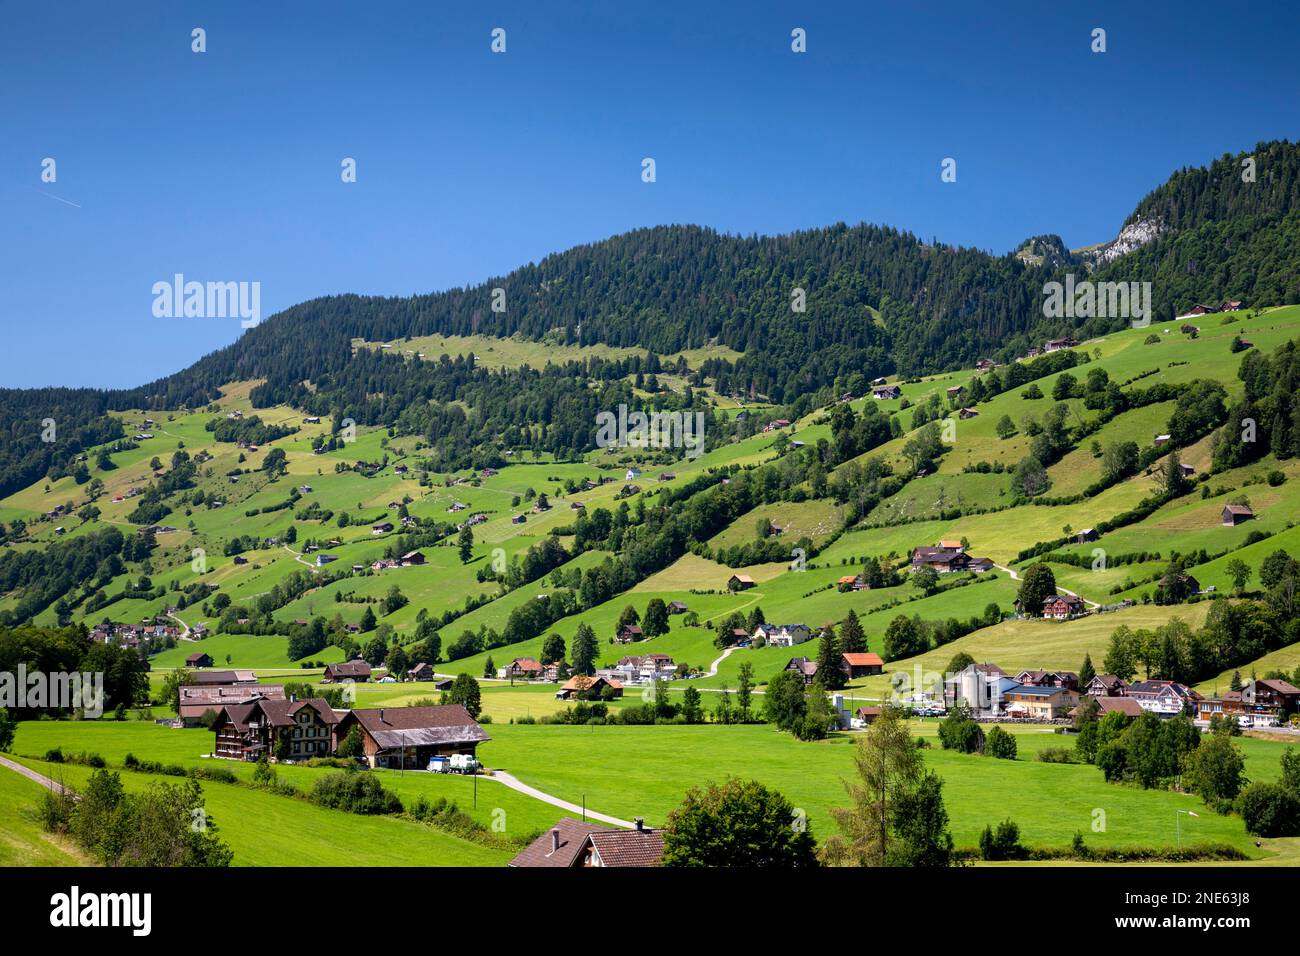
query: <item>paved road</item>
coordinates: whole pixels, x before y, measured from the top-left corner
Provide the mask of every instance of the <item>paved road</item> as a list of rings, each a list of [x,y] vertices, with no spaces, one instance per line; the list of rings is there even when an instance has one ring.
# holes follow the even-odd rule
[[[732,645],[725,649],[720,657],[713,661],[709,670],[701,675],[701,677],[711,677],[716,676],[721,663],[737,649],[736,645]]]
[[[566,810],[581,819],[584,810],[580,805],[568,802],[523,783],[509,773],[499,770],[494,770],[491,776],[486,776],[482,779],[495,780],[516,791]],[[585,814],[587,819],[597,821],[624,828],[631,829],[635,827],[635,823],[586,809]]]
[[[63,785],[23,765],[4,757],[0,757],[0,765],[14,771],[27,778],[55,792],[62,792],[64,789]]]

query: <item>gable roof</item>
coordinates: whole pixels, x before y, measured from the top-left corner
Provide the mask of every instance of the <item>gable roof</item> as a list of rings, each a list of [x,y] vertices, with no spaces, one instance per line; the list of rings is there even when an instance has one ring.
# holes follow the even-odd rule
[[[354,660],[348,662],[331,664],[327,665],[325,673],[330,676],[355,677],[362,676],[369,677],[371,673],[371,666],[365,660]]]
[[[417,707],[397,707],[354,709],[344,716],[344,721],[354,719],[381,749],[461,743],[480,742],[491,739],[461,704]]]
[[[588,833],[583,845],[590,844],[598,855],[602,864],[607,867],[651,867],[658,866],[664,850],[664,840],[661,832],[648,830],[598,830]]]
[[[879,655],[869,652],[844,652],[842,656],[845,662],[852,666],[883,666],[883,660]]]
[[[237,730],[245,731],[254,718],[265,719],[270,725],[278,727],[291,726],[296,722],[295,717],[304,707],[314,710],[321,721],[331,726],[339,723],[339,717],[324,699],[317,698],[297,701],[280,700],[276,701],[259,698],[245,703],[227,704],[219,716],[219,724],[227,722],[234,724]]]
[[[570,867],[574,864],[590,833],[608,831],[606,827],[565,817],[560,819],[553,827],[545,832],[516,855],[507,865],[514,867]],[[554,831],[558,831],[558,848],[556,847],[557,835]]]

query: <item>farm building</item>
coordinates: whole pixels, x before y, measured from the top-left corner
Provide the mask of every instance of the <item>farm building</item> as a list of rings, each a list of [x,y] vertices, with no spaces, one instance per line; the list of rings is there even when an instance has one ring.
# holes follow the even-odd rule
[[[358,659],[344,663],[327,664],[321,683],[337,683],[349,680],[360,683],[369,682],[371,675],[371,669],[369,664],[363,660]]]
[[[608,695],[616,698],[623,696],[623,686],[618,680],[598,675],[593,677],[582,675],[576,675],[568,680],[555,695],[556,699],[562,700],[581,699],[598,699]]]
[[[879,400],[898,399],[901,395],[901,388],[895,384],[890,385],[883,385],[873,386],[872,393],[873,399]]]
[[[878,654],[867,652],[846,652],[841,655],[842,659],[842,666],[847,676],[851,679],[864,676],[878,675],[883,673],[883,660]]]
[[[796,657],[790,659],[783,669],[787,671],[791,671],[799,675],[805,685],[810,685],[814,682],[818,666],[816,662],[806,657]]]
[[[1223,526],[1234,526],[1254,517],[1254,511],[1247,505],[1236,505],[1230,504],[1224,506],[1221,515]]]
[[[751,576],[743,574],[733,574],[728,581],[728,589],[734,592],[755,587],[756,583]]]
[[[186,656],[186,666],[192,668],[204,668],[213,666],[213,660],[206,652],[196,652]]]
[[[478,744],[490,738],[461,704],[432,706],[355,709],[346,713],[338,725],[336,733],[339,740],[345,739],[354,726],[360,728],[365,758],[372,768],[425,769],[431,757],[458,754],[474,755]]]

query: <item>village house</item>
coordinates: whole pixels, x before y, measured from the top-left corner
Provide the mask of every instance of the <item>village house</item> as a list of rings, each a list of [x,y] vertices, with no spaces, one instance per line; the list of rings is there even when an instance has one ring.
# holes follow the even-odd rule
[[[997,367],[991,360],[980,358],[975,364],[976,370],[981,373],[990,371]]]
[[[810,640],[812,636],[812,629],[806,624],[794,624],[774,625],[765,623],[756,627],[750,639],[754,641],[762,640],[770,647],[790,647]]]
[[[1062,338],[1049,340],[1044,344],[1043,353],[1049,353],[1068,348],[1072,348],[1078,346],[1078,342],[1074,337],[1067,336]]]
[[[796,657],[790,659],[783,669],[794,672],[799,675],[805,685],[810,685],[815,681],[818,663],[806,657]]]
[[[259,699],[281,702],[287,698],[283,685],[222,684],[218,685],[183,685],[178,688],[177,701],[178,718],[184,727],[194,727],[201,724],[206,713],[211,712],[216,716],[227,704],[247,704]]]
[[[1143,710],[1152,712],[1163,717],[1175,716],[1184,712],[1185,707],[1189,704],[1193,706],[1202,699],[1200,694],[1183,684],[1167,680],[1145,680],[1132,683],[1127,689],[1125,696],[1136,699]]]
[[[849,591],[857,591],[867,589],[867,583],[860,573],[859,575],[848,575],[840,577],[837,581],[837,589],[842,592]]]
[[[1176,321],[1197,316],[1213,314],[1219,311],[1216,307],[1202,304],[1197,304],[1187,311],[1174,317]]]
[[[575,675],[563,684],[554,696],[559,700],[583,699],[596,700],[610,696],[616,698],[623,696],[623,684],[616,679],[599,675],[595,676]]]
[[[640,477],[642,473],[640,469],[636,467],[629,467],[626,471],[625,476],[625,480],[630,481]]]
[[[969,419],[978,416],[979,413],[976,409],[968,407],[962,407],[959,412],[959,417],[962,419]]]
[[[661,832],[649,830],[639,817],[633,830],[627,830],[604,827],[566,817],[514,857],[508,865],[514,867],[658,867],[663,851],[663,837]]]
[[[1084,603],[1081,599],[1074,595],[1062,595],[1058,594],[1045,599],[1043,605],[1041,615],[1043,619],[1054,620],[1068,620],[1083,615],[1086,611]]]
[[[221,758],[255,761],[264,756],[286,757],[292,760],[330,756],[337,747],[336,729],[340,723],[339,718],[325,700],[317,698],[297,701],[259,699],[247,703],[227,704],[219,712],[213,728],[216,740],[214,754]]]
[[[942,540],[934,547],[915,547],[911,554],[911,565],[913,572],[927,566],[939,573],[969,572],[980,573],[990,570],[993,566],[991,559],[972,556],[966,553],[965,548],[960,541]]]
[[[1013,678],[1023,686],[1046,687],[1058,687],[1078,691],[1078,677],[1076,673],[1065,671],[1023,670]]]
[[[876,400],[883,400],[896,399],[901,396],[901,388],[896,384],[887,384],[883,385],[872,386],[872,397]]]
[[[733,574],[728,581],[728,589],[734,592],[748,589],[756,586],[755,580],[750,576],[746,574]]]
[[[405,553],[399,558],[401,566],[406,567],[424,565],[426,560],[424,554],[417,550]]]
[[[1227,718],[1240,720],[1246,713],[1246,708],[1242,700],[1242,695],[1240,691],[1227,691],[1219,698],[1203,698],[1195,703],[1197,714],[1196,720],[1208,723],[1214,717]]]
[[[1234,526],[1250,519],[1254,517],[1254,512],[1248,505],[1240,505],[1230,504],[1223,507],[1222,514],[1222,524],[1225,526]]]
[[[191,684],[210,685],[257,684],[256,674],[250,670],[231,670],[209,671],[205,670],[190,673]]]
[[[371,675],[371,667],[365,660],[356,659],[348,662],[328,664],[322,677],[321,683],[339,683],[350,680],[359,683],[369,682]]]
[[[615,640],[617,643],[624,644],[642,640],[644,636],[642,628],[638,625],[629,623],[621,626],[616,633]]]
[[[185,662],[186,666],[192,668],[203,668],[212,667],[214,662],[209,654],[200,651],[192,653],[186,657]]]
[[[1096,697],[1109,697],[1124,696],[1128,685],[1125,681],[1113,674],[1098,674],[1091,679],[1084,690],[1086,694]]]
[[[407,682],[425,682],[432,681],[436,675],[433,666],[426,662],[420,662],[409,668],[406,675]]]
[[[532,680],[540,678],[543,670],[543,664],[532,658],[515,658],[503,670],[503,676],[507,679],[517,679]]]
[[[460,703],[434,706],[354,709],[344,715],[336,730],[338,741],[344,740],[355,726],[360,729],[365,759],[371,768],[412,769],[426,769],[432,757],[465,754],[473,756],[479,743],[491,739]]]
[[[1103,717],[1110,712],[1119,712],[1131,718],[1141,715],[1142,709],[1138,701],[1131,698],[1120,696],[1101,696],[1085,695],[1085,699],[1090,696],[1098,703],[1098,718]],[[1082,701],[1066,715],[1073,718],[1078,716],[1082,709],[1083,705]]]
[[[954,399],[961,395],[964,391],[964,387],[960,385],[949,387],[946,390],[946,394],[949,399]]]
[[[1300,702],[1300,689],[1285,680],[1275,679],[1258,679],[1245,684],[1241,691],[1241,699],[1245,706],[1258,709],[1270,709],[1286,715],[1295,713]]]
[[[669,615],[681,614],[686,613],[689,609],[688,605],[680,601],[674,600],[667,605],[667,608]]]
[[[1050,720],[1066,716],[1079,702],[1079,695],[1069,688],[1052,686],[1026,686],[1022,685],[1008,690],[1003,695],[1006,714],[1011,717],[1026,717],[1031,719]]]

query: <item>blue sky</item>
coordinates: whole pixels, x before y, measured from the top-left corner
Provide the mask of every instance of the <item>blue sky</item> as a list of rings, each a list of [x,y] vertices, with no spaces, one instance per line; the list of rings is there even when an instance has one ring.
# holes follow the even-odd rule
[[[0,44],[0,314],[10,347],[0,350],[0,384],[129,386],[178,369],[241,334],[237,319],[155,319],[151,286],[181,271],[189,280],[260,281],[263,316],[311,297],[340,292],[411,294],[477,282],[564,248],[644,225],[691,222],[730,232],[776,233],[840,221],[885,223],[950,242],[1006,253],[1028,235],[1057,231],[1071,247],[1110,239],[1138,200],[1172,171],[1277,138],[1300,139],[1300,12],[1283,3],[816,3],[621,3],[231,3],[7,4]],[[340,182],[342,158],[357,159],[358,183]],[[191,53],[190,30],[206,28],[208,52]],[[790,31],[806,29],[808,53],[791,53]],[[1090,52],[1092,28],[1107,30],[1107,53]],[[489,51],[493,27],[506,29],[507,53]],[[44,157],[57,160],[57,183],[39,181]],[[939,180],[944,157],[957,159],[957,183]],[[656,159],[657,183],[641,182],[641,159]]]

